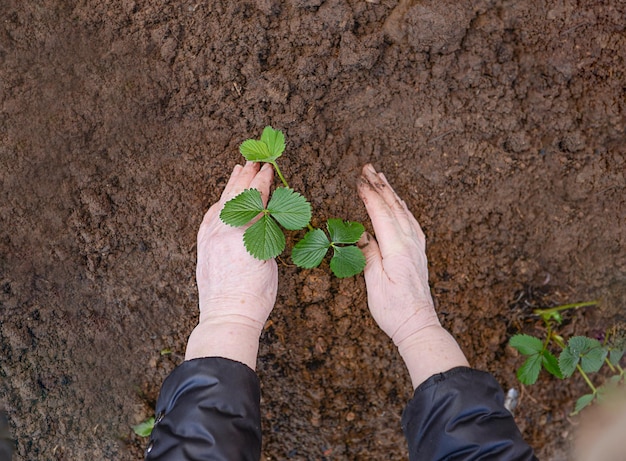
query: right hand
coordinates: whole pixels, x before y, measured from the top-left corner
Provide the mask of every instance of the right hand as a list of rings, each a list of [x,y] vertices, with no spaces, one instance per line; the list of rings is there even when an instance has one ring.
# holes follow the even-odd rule
[[[365,165],[358,189],[372,222],[378,241],[366,233],[358,243],[366,258],[365,276],[370,312],[380,327],[395,343],[409,371],[414,389],[431,376],[461,366],[468,366],[468,362],[456,341],[441,325],[436,314],[428,283],[428,273],[425,249],[425,236],[418,223],[405,204],[395,193],[382,173],[377,173],[371,165]]]
[[[369,163],[363,169],[358,188],[359,194],[365,205],[373,226],[378,241],[365,232],[359,243],[367,261],[364,273],[367,287],[368,303],[372,316],[383,331],[400,347],[403,342],[425,328],[433,326],[440,326],[429,289],[427,261],[425,250],[425,236],[420,226],[404,202],[396,194],[382,173],[377,173]]]

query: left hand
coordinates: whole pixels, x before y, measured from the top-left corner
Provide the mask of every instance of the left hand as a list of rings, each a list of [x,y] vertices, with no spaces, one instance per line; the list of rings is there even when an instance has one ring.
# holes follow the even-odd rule
[[[248,363],[251,357],[231,357],[231,350],[215,351],[218,341],[214,340],[221,332],[226,336],[221,343],[225,350],[231,342],[235,345],[239,342],[246,348],[252,347],[252,340],[257,342],[264,325],[275,304],[278,284],[277,265],[275,260],[260,261],[248,253],[243,244],[243,234],[247,226],[237,228],[226,225],[220,220],[219,215],[225,203],[246,189],[254,188],[260,191],[264,205],[268,202],[270,188],[273,178],[273,168],[268,163],[261,167],[258,163],[248,162],[243,167],[239,165],[235,167],[219,201],[210,208],[204,217],[197,237],[197,264],[196,275],[199,295],[200,321],[189,340],[186,359],[212,355],[223,356]]]

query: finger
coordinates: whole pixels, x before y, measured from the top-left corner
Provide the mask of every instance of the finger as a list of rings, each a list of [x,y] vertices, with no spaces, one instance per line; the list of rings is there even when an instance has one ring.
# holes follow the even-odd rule
[[[425,247],[425,242],[426,238],[421,226],[417,220],[408,208],[405,202],[403,201],[403,205],[405,209],[409,220],[414,230],[423,246]]]
[[[259,190],[261,194],[262,199],[264,206],[266,206],[269,198],[269,193],[270,187],[273,181],[273,166],[267,163],[263,165],[263,166],[250,183],[249,188],[253,188]]]
[[[409,231],[413,224],[411,220],[412,215],[405,203],[396,193],[389,183],[383,172],[377,173],[387,187],[383,190],[386,195],[385,199],[387,203],[392,202],[390,206],[405,231]]]
[[[400,209],[394,211],[388,201],[384,199],[381,191],[389,188],[370,165],[366,165],[363,169],[363,175],[359,181],[358,190],[373,224],[383,258],[396,254],[401,251],[407,236],[416,235],[402,203],[396,199],[395,193],[391,192],[394,197],[395,207]],[[372,178],[373,185],[368,178]]]
[[[366,178],[361,177],[358,184],[358,192],[365,205],[367,212],[370,217],[374,230],[379,240],[383,257],[387,254],[388,242],[398,242],[400,239],[400,227],[390,208],[377,191],[369,182]]]
[[[377,173],[370,163],[363,168],[363,174],[365,177],[389,208],[391,213],[397,220],[402,231],[410,233],[412,231],[410,222],[406,213],[406,210],[401,199],[397,195],[387,180],[383,173]]]
[[[364,255],[366,260],[366,266],[364,270],[364,274],[366,278],[366,282],[378,276],[382,270],[382,256],[376,239],[367,232],[364,232],[356,245],[360,248]]]
[[[386,179],[383,173],[378,173],[371,164],[367,164],[363,169],[363,175],[378,192],[383,199],[394,213],[398,213],[401,218],[405,219],[404,214],[404,210],[400,199],[395,192]]]
[[[222,193],[221,199],[223,199],[227,196],[229,196],[232,194],[232,190],[243,167],[241,165],[237,164],[234,168],[228,181]]]
[[[223,191],[219,201],[211,206],[204,216],[201,225],[201,231],[205,230],[214,219],[215,215],[219,213],[225,202],[236,195],[233,191],[238,180],[239,175],[243,169],[242,165],[236,164]]]
[[[394,211],[398,211],[404,213],[406,207],[403,206],[403,202],[389,183],[384,173],[380,172],[379,171],[378,176],[383,182],[387,186],[382,189],[383,196],[390,205]]]
[[[237,177],[233,180],[232,184],[227,193],[225,192],[223,197],[226,201],[242,192],[246,189],[250,188],[250,183],[259,171],[259,163],[247,161],[238,173]]]

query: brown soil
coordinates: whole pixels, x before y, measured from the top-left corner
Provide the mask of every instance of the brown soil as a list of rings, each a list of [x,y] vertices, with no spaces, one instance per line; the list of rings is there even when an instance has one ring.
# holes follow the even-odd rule
[[[270,124],[285,131],[289,147],[282,164],[295,189],[311,198],[316,218],[338,217],[369,222],[354,189],[360,166],[369,161],[383,171],[423,225],[429,240],[431,282],[442,320],[459,341],[474,366],[492,372],[504,388],[519,387],[514,374],[521,361],[506,344],[512,333],[539,331],[531,307],[596,298],[622,290],[626,274],[626,74],[626,3],[614,1],[298,0],[217,1],[120,0],[2,0],[0,6],[0,403],[7,409],[17,444],[15,460],[139,460],[144,443],[129,427],[151,415],[162,379],[182,360],[186,338],[196,321],[195,234],[205,209],[217,199],[238,156],[238,144]],[[399,418],[412,389],[397,351],[368,315],[363,277],[334,280],[326,267],[306,272],[291,266],[287,253],[281,258],[278,302],[263,337],[258,369],[263,389],[264,459],[328,460],[407,459]],[[537,385],[523,389],[516,421],[542,459],[564,460],[578,419],[568,417],[576,397],[585,392],[581,379],[564,382],[543,375]],[[589,309],[568,317],[563,334],[584,333],[603,316]]]

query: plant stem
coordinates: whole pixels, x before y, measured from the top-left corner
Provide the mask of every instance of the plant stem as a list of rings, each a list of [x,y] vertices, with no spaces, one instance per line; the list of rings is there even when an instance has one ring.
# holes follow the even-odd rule
[[[585,373],[582,368],[578,363],[577,368],[577,369],[593,392],[593,394],[597,394],[597,390],[590,380],[586,373]]]
[[[597,305],[599,301],[594,299],[593,301],[589,301],[562,305],[547,309],[534,309],[534,314],[542,316],[570,309],[576,309],[584,307],[593,306]]]
[[[563,341],[558,335],[553,333],[552,336],[553,339],[558,346],[562,348],[560,349],[565,349],[566,347],[565,343]]]
[[[546,338],[545,342],[543,346],[543,351],[547,350],[548,347],[553,335],[552,332],[552,327],[550,322],[546,320],[545,323],[546,323],[547,331]]]
[[[616,373],[616,369],[611,363],[608,358],[607,356],[605,359],[605,362],[608,366],[610,368],[611,372]]]
[[[270,162],[273,166],[278,175],[281,180],[283,184],[286,188],[290,188],[281,171],[276,162]]]

